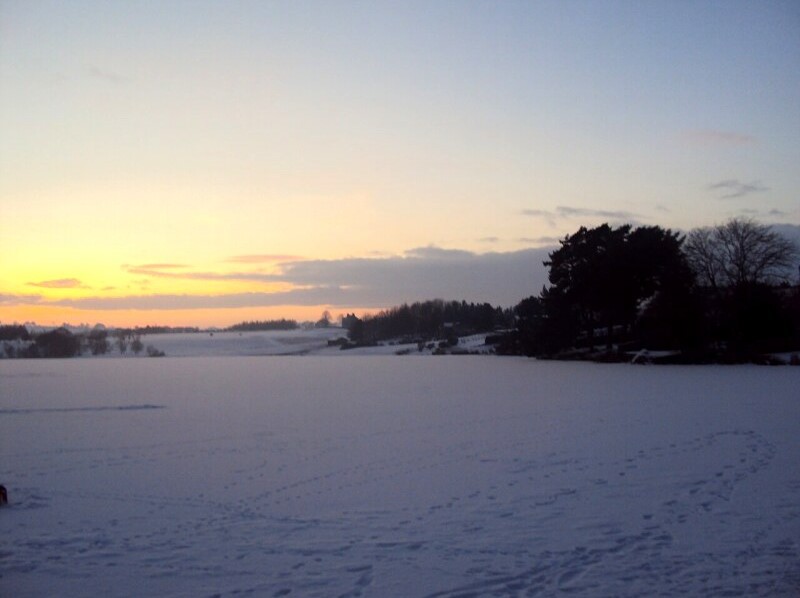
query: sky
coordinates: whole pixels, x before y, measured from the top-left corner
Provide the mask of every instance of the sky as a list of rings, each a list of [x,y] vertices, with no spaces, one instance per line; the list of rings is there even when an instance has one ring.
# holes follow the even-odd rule
[[[795,1],[505,1],[348,2],[342,1],[76,1],[0,0],[0,322],[223,326],[245,320],[279,318],[316,319],[323,311],[364,313],[408,301],[441,298],[514,305],[547,283],[542,261],[565,235],[601,223],[663,226],[684,231],[741,216],[800,232],[800,5]]]

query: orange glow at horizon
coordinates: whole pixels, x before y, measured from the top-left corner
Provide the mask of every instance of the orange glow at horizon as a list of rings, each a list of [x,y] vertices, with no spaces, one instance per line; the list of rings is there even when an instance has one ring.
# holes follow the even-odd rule
[[[204,328],[211,327],[225,327],[245,321],[275,320],[284,318],[301,322],[318,320],[324,311],[329,311],[335,323],[341,314],[354,313],[359,316],[375,313],[380,309],[372,308],[344,308],[326,305],[312,306],[281,306],[259,307],[169,310],[82,310],[57,306],[35,305],[24,306],[0,306],[0,324],[5,324],[33,322],[43,326],[51,326],[88,324],[92,325],[100,323],[112,327],[124,327],[128,328],[149,326],[194,327]]]

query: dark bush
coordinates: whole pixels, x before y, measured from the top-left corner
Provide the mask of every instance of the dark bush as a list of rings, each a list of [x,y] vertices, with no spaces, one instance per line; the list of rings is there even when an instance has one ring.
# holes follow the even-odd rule
[[[146,349],[146,350],[148,357],[163,357],[165,356],[165,352],[158,350],[154,347],[152,345],[148,345]]]
[[[65,328],[59,328],[52,331],[38,335],[35,340],[34,346],[39,357],[50,358],[60,358],[73,357],[80,353],[80,339]]]

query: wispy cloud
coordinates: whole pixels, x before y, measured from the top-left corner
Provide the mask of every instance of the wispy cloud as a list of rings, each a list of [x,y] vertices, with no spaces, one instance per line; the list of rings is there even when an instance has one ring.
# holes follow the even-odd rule
[[[742,182],[737,179],[729,179],[707,185],[707,190],[715,192],[722,193],[719,197],[721,199],[731,199],[743,197],[755,193],[759,193],[769,191],[769,187],[762,184],[761,181],[754,181],[747,183]]]
[[[596,209],[590,208],[584,208],[569,206],[557,206],[553,211],[538,209],[528,209],[522,210],[521,214],[525,216],[544,218],[552,223],[560,219],[589,218],[601,218],[613,220],[620,220],[630,221],[638,219],[639,215],[629,211]]]
[[[180,267],[176,266],[172,269],[148,267],[146,266],[122,266],[130,274],[154,278],[160,278],[190,280],[221,281],[236,281],[269,282],[275,282],[276,276],[272,274],[267,274],[255,272],[214,272],[192,271],[174,271]]]
[[[127,78],[114,72],[91,65],[86,69],[90,77],[97,80],[115,84],[126,83]]]
[[[190,267],[186,264],[166,263],[152,263],[150,264],[131,265],[125,264],[122,266],[125,268],[133,268],[151,270],[161,270],[184,269]]]
[[[336,287],[316,287],[308,289],[295,289],[290,291],[270,293],[263,292],[235,293],[215,295],[177,294],[134,295],[118,297],[91,297],[57,300],[50,304],[78,309],[105,310],[180,310],[236,308],[290,305],[348,305],[344,290]]]
[[[233,256],[227,259],[226,262],[235,263],[277,263],[295,261],[299,261],[303,259],[302,257],[294,255],[282,254],[251,254],[245,255]]]
[[[538,245],[554,245],[558,244],[561,238],[553,236],[540,236],[538,237],[522,237],[516,240],[522,243]]]
[[[0,293],[0,305],[24,305],[37,304],[42,301],[41,295],[6,294]]]
[[[408,250],[403,254],[408,258],[422,259],[429,260],[454,260],[468,258],[474,255],[473,253],[465,250],[440,248],[434,245],[430,245],[425,247],[419,247]]]
[[[35,282],[27,282],[26,284],[29,286],[52,289],[63,289],[84,288],[88,288],[81,281],[75,278],[66,278],[62,279],[59,279]]]
[[[540,209],[525,209],[521,211],[521,215],[528,217],[538,218],[543,220],[552,228],[557,227],[557,223],[558,215],[552,211]]]
[[[498,237],[494,236],[486,236],[488,237],[483,237],[478,239],[478,242],[483,243],[492,244],[497,243],[501,240]]]
[[[791,213],[778,209],[770,209],[744,208],[740,208],[736,213],[760,219],[773,218],[783,219],[788,217]]]
[[[604,210],[596,209],[579,208],[567,206],[560,206],[556,208],[557,213],[561,216],[572,218],[577,217],[593,217],[606,218],[618,220],[630,220],[638,218],[638,215],[631,212],[625,211]]]
[[[715,130],[711,129],[697,129],[685,131],[681,134],[681,138],[687,142],[694,145],[713,146],[738,146],[754,144],[757,140],[754,136],[736,132]]]

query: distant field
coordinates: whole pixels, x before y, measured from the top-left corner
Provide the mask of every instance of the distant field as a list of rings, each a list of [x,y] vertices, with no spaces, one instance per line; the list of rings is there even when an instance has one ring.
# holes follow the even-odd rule
[[[165,352],[168,357],[202,356],[279,355],[301,354],[327,350],[328,340],[347,336],[347,331],[340,328],[321,328],[308,330],[233,332],[158,334],[142,336],[142,342],[146,345],[151,345]],[[334,347],[331,351],[338,351],[338,347]]]
[[[216,332],[150,334],[140,337],[144,346],[151,346],[165,353],[167,357],[236,356],[258,356],[313,355],[340,356],[371,355],[392,355],[400,353],[419,355],[430,355],[435,344],[431,341],[425,349],[419,352],[417,343],[399,344],[393,340],[377,346],[352,348],[342,352],[339,346],[329,346],[328,341],[347,337],[346,329],[332,327],[306,330],[300,329],[284,331]],[[484,344],[486,333],[460,338],[458,345],[450,349],[472,352],[488,352],[492,349]],[[130,350],[123,356],[113,347],[103,358],[134,358]],[[90,354],[84,353],[83,358],[91,358]],[[143,351],[138,357],[147,356]]]

